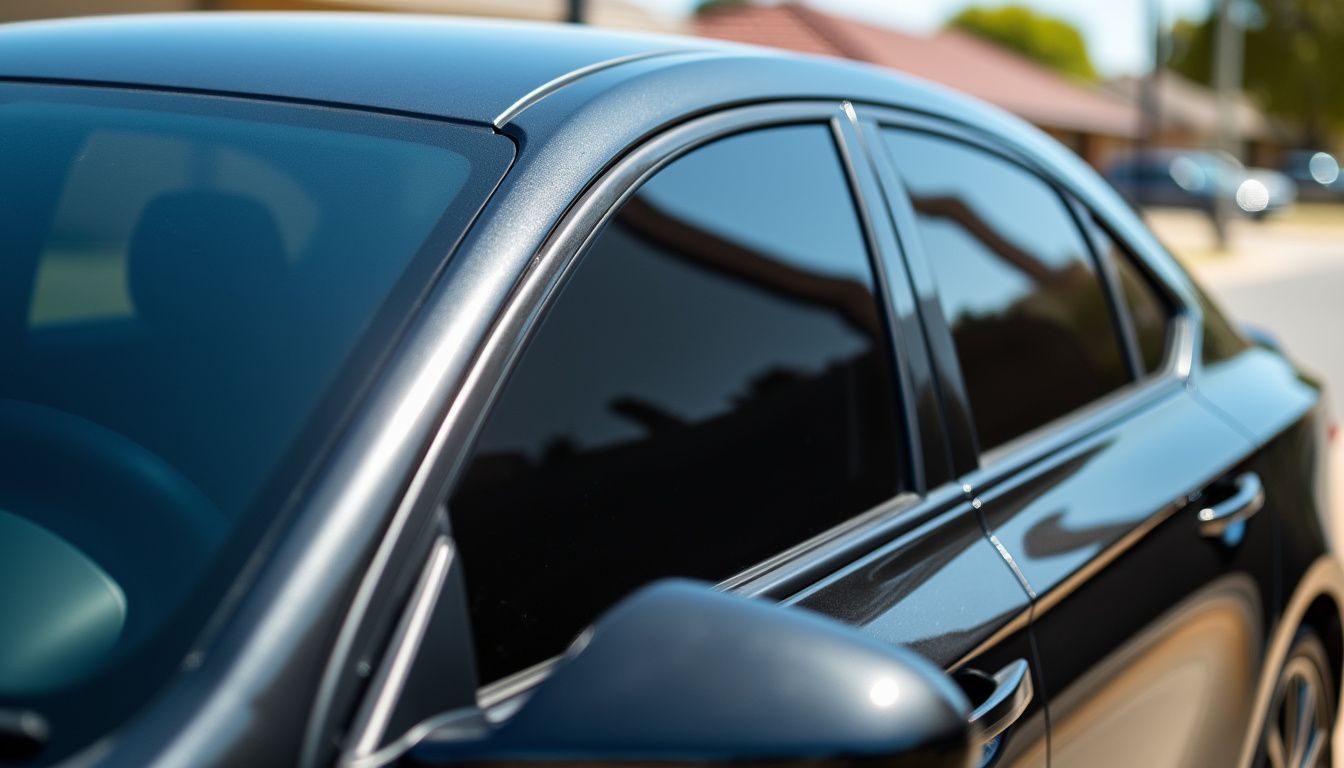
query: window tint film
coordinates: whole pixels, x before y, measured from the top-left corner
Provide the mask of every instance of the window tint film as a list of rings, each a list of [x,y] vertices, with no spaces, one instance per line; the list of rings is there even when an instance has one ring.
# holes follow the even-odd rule
[[[981,450],[991,449],[1063,415],[1120,386],[1128,377],[1110,311],[1084,240],[1062,198],[1042,180],[1006,160],[963,144],[918,133],[889,129],[884,132],[886,143],[911,196],[924,248],[936,282],[943,312],[952,331]]]
[[[1191,282],[1200,307],[1203,319],[1202,329],[1201,352],[1202,361],[1206,364],[1221,362],[1235,357],[1250,347],[1250,344],[1232,324],[1227,315],[1223,313],[1210,296],[1196,283]]]
[[[1161,368],[1165,356],[1170,312],[1166,303],[1147,277],[1134,262],[1134,257],[1098,226],[1095,231],[1113,265],[1120,284],[1122,298],[1126,305],[1137,343],[1144,373],[1152,373]]]
[[[642,187],[597,237],[549,313],[494,406],[450,507],[471,597],[481,682],[491,681],[558,653],[601,610],[645,582],[672,574],[721,581],[895,495],[901,483],[893,384],[865,243],[828,128],[796,125],[725,138],[676,160]]]

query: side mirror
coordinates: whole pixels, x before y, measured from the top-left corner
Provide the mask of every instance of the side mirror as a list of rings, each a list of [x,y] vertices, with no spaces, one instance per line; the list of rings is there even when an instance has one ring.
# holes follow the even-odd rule
[[[970,705],[955,683],[929,662],[911,652],[876,641],[843,624],[799,610],[719,592],[689,581],[665,581],[643,589],[616,606],[583,635],[510,719],[483,731],[452,729],[432,734],[403,756],[406,765],[517,763],[578,766],[693,763],[845,766],[864,764],[959,768],[975,765],[980,755],[978,735],[968,723]]]

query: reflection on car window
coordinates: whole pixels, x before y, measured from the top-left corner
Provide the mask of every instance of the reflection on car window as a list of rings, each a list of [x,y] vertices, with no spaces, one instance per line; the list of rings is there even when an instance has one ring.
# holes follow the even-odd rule
[[[797,126],[747,134],[712,143],[674,162],[647,183],[599,235],[544,321],[488,418],[473,460],[450,505],[463,556],[483,683],[554,655],[605,607],[641,584],[669,574],[723,580],[895,495],[900,483],[893,384],[865,245],[832,141],[823,126]]]
[[[79,698],[88,712],[117,716],[134,710],[130,698],[148,695],[158,670],[171,670],[215,607],[261,536],[312,463],[443,255],[423,245],[460,232],[512,155],[510,141],[482,151],[491,133],[435,124],[433,140],[418,121],[393,122],[370,115],[175,94],[0,84],[0,293],[0,575],[11,588],[0,592],[8,623],[0,633],[0,697]]]
[[[202,174],[210,177],[206,185],[263,203],[273,214],[289,262],[307,250],[321,214],[317,202],[287,172],[249,150],[221,144],[203,145],[179,134],[107,129],[91,131],[80,144],[78,162],[71,166],[40,258],[29,314],[30,325],[43,326],[98,319],[129,318],[134,314],[127,278],[126,249],[139,214],[155,197],[202,184]],[[117,197],[107,200],[106,187],[110,176],[119,177]],[[136,168],[135,174],[123,173],[126,168]]]
[[[991,449],[1061,416],[1122,385],[1129,378],[1109,309],[1085,242],[1062,198],[1043,181],[1006,160],[963,144],[919,133],[886,129],[884,137],[912,199],[925,252],[933,272],[943,312],[951,327],[981,450]]]

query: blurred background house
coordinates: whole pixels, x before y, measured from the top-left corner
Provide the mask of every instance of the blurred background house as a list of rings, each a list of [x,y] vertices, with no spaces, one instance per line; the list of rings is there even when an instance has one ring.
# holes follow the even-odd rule
[[[1158,128],[1154,143],[1162,148],[1199,149],[1217,146],[1220,139],[1220,116],[1217,91],[1174,72],[1164,72],[1152,82]],[[1298,138],[1292,128],[1286,121],[1271,116],[1261,109],[1244,93],[1238,92],[1233,99],[1233,116],[1236,134],[1241,142],[1240,156],[1248,165],[1277,167],[1285,160],[1285,154]],[[1144,77],[1129,75],[1115,78],[1106,83],[1106,88],[1139,108],[1143,99]]]
[[[693,30],[696,35],[851,59],[888,67],[954,88],[1006,109],[1040,127],[1100,168],[1117,151],[1132,147],[1140,133],[1142,116],[1132,99],[1061,72],[961,29],[948,28],[931,35],[916,35],[822,11],[800,3],[788,2],[770,5],[738,4],[697,14]]]

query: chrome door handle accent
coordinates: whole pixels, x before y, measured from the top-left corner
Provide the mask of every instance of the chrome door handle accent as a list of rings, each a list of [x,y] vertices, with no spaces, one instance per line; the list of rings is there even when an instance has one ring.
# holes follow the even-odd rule
[[[1022,658],[1010,663],[991,677],[995,687],[990,695],[974,709],[969,717],[971,726],[979,726],[980,737],[983,742],[992,741],[1018,720],[1027,709],[1034,694],[1028,662]]]
[[[1252,472],[1246,472],[1237,477],[1235,483],[1235,491],[1232,496],[1221,502],[1200,509],[1198,513],[1199,529],[1201,535],[1208,537],[1219,537],[1232,525],[1246,520],[1261,510],[1265,501],[1265,493],[1258,475]]]

